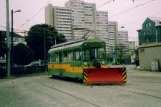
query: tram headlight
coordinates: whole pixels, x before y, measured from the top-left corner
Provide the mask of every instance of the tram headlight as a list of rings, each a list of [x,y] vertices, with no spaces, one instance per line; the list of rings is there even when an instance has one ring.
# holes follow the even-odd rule
[[[87,65],[87,62],[84,62],[84,65]]]
[[[102,64],[105,64],[105,61],[102,61]]]

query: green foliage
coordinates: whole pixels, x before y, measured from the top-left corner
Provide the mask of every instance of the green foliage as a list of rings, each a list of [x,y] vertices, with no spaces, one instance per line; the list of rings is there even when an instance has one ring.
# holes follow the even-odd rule
[[[57,30],[53,27],[49,25],[45,24],[38,24],[33,26],[32,26],[29,31],[28,34],[28,36],[26,38],[27,45],[28,45],[30,49],[32,49],[35,53],[35,57],[38,59],[44,60],[44,38],[45,36],[46,44],[46,53],[47,53],[51,46],[54,45],[55,41],[55,37],[56,38],[56,42],[57,44],[60,43],[68,41],[66,40],[64,35],[60,34],[58,34]]]
[[[13,47],[13,61],[15,64],[22,65],[26,65],[30,63],[34,60],[34,52],[25,45],[21,43],[17,44],[17,45]]]
[[[125,48],[127,47],[122,44],[117,44],[119,45],[115,47],[116,56],[115,57],[116,64],[129,64],[131,61],[131,55],[126,53],[128,52],[126,51],[129,51]]]
[[[113,60],[114,59],[110,56],[111,52],[106,54],[106,58],[107,62],[112,62]]]
[[[4,56],[7,52],[8,51],[6,42],[5,41],[5,36],[2,36],[0,33],[0,56]]]
[[[57,44],[64,43],[62,42],[67,42],[67,41],[64,35],[62,34],[58,34],[57,38],[56,41],[57,39]]]
[[[134,60],[136,65],[139,66],[139,50],[137,48],[135,51],[136,58]]]

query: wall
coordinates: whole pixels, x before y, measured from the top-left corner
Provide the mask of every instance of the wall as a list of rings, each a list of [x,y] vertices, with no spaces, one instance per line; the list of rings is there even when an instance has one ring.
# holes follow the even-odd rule
[[[140,67],[146,69],[151,69],[151,61],[155,59],[159,59],[160,64],[161,62],[161,46],[155,46],[155,47],[141,48],[139,48],[139,59]]]

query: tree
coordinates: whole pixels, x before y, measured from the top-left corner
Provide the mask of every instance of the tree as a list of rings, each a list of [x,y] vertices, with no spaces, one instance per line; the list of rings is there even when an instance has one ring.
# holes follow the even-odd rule
[[[55,41],[56,38],[56,42],[57,44],[60,43],[67,41],[66,40],[64,35],[60,34],[58,34],[57,30],[53,27],[49,25],[45,24],[38,24],[33,26],[32,26],[29,31],[28,34],[28,36],[26,38],[27,45],[28,45],[30,49],[32,49],[35,53],[35,57],[38,59],[44,60],[44,39],[45,37],[46,45],[46,53],[47,53],[51,46],[54,45]]]
[[[124,57],[126,50],[127,52],[126,46],[122,44],[118,44],[118,46],[116,46],[115,50],[116,48],[116,56],[117,54],[116,58],[117,56],[117,61],[121,63],[121,64],[124,63]]]
[[[135,61],[134,61],[137,67],[138,65],[139,67],[139,50],[137,48],[135,51]]]
[[[109,64],[111,61],[112,63],[113,59],[110,54],[112,53],[110,52],[106,54],[106,59]]]
[[[7,52],[8,51],[6,42],[5,41],[5,36],[0,33],[0,56],[4,56]]]
[[[30,63],[34,60],[34,52],[25,45],[21,43],[17,44],[17,45],[13,47],[13,61],[15,64],[22,65],[26,65]]]
[[[67,41],[64,35],[60,33],[59,35],[58,33],[57,40],[57,44],[64,43],[62,42],[67,42]]]

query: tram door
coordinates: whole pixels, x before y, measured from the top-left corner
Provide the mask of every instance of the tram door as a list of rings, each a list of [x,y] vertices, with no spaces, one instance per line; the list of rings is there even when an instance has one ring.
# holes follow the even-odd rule
[[[62,77],[63,75],[62,62],[62,52],[59,52],[59,76]]]

